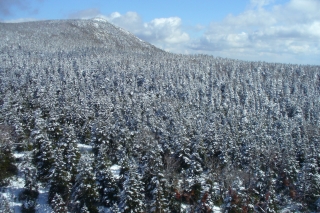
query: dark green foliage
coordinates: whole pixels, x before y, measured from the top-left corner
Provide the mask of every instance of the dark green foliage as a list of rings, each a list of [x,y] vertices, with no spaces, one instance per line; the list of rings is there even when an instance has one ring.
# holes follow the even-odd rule
[[[166,186],[166,181],[161,173],[157,175],[153,176],[149,182],[146,182],[146,190],[145,195],[146,193],[147,210],[148,208],[150,212],[166,212],[169,210],[168,205],[168,190],[169,190]]]
[[[37,200],[31,199],[27,198],[29,199],[24,200],[22,204],[21,211],[23,213],[35,213],[35,209],[37,204],[36,201]]]
[[[38,176],[39,180],[43,181],[47,181],[48,179],[50,169],[51,169],[54,162],[53,149],[54,151],[54,145],[51,140],[49,140],[46,130],[46,121],[39,115],[41,114],[40,110],[36,110],[35,113],[36,118],[35,121],[35,125],[34,129],[31,134],[31,138],[33,143],[34,164],[35,162],[38,172]]]
[[[55,196],[59,194],[59,199],[63,199],[64,201],[68,201],[70,197],[71,189],[71,176],[70,171],[67,170],[67,168],[66,164],[63,159],[62,150],[58,149],[56,149],[54,153],[55,159],[55,163],[54,161],[53,167],[50,171],[49,180],[50,178],[50,183],[49,194],[48,199],[49,203],[52,203]]]
[[[94,174],[93,165],[88,158],[84,158],[79,162],[78,169],[78,173],[73,187],[71,193],[71,211],[75,212],[79,212],[82,210],[87,209],[91,213],[98,213],[97,205],[99,201],[99,197],[98,188],[96,184],[96,180]]]
[[[3,186],[7,184],[5,179],[16,174],[17,173],[17,169],[15,165],[13,164],[14,160],[12,153],[9,147],[0,147],[0,186]]]
[[[201,187],[201,183],[196,180],[194,184],[190,187],[191,189],[192,195],[192,199],[195,203],[196,202],[200,199],[201,191],[202,190]]]
[[[124,174],[123,173],[123,177],[124,181],[122,185],[122,189],[119,196],[120,198],[119,208],[121,212],[129,213],[132,212],[144,212],[146,207],[145,202],[144,189],[144,185],[142,181],[141,180],[141,176],[136,172],[136,168],[134,167],[133,167]]]
[[[171,212],[175,213],[179,213],[181,210],[182,199],[182,195],[180,191],[177,188],[171,187],[170,192],[168,195],[168,207],[170,211]]]
[[[64,164],[65,162],[66,170],[70,173],[71,179],[71,183],[74,183],[77,172],[77,166],[81,155],[77,145],[77,142],[73,126],[69,125],[64,128],[64,132],[63,136],[59,142],[58,141],[58,146],[62,152],[63,160]]]
[[[100,199],[100,203],[108,207],[112,207],[114,204],[119,202],[119,198],[118,195],[119,191],[118,182],[113,176],[110,169],[111,163],[108,158],[107,155],[106,148],[103,144],[101,146],[98,153],[96,157],[96,167],[97,171],[96,173],[96,177],[98,184]]]
[[[59,194],[55,194],[52,199],[51,201],[51,205],[54,212],[57,213],[67,213],[68,211],[67,206],[63,199]]]
[[[49,177],[50,171],[52,168],[55,161],[53,154],[53,151],[54,149],[50,140],[43,138],[38,142],[40,147],[38,151],[35,151],[34,158],[35,158],[35,162],[37,166],[38,172],[38,178],[42,181],[47,181]]]
[[[12,134],[12,130],[13,129],[8,126],[4,125],[0,125],[0,176],[0,187],[3,186],[7,184],[7,182],[6,178],[10,177],[16,174],[17,173],[17,169],[15,165],[14,164],[14,159],[12,153],[12,139],[13,139],[11,135]]]
[[[26,168],[24,172],[25,182],[24,190],[23,190],[19,196],[19,199],[22,200],[26,200],[28,201],[37,199],[39,194],[38,189],[38,187],[36,177],[36,172],[34,168]]]

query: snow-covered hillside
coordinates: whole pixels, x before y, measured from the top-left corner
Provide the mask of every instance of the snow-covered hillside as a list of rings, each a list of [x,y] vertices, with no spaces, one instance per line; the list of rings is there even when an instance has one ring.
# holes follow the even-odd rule
[[[154,50],[161,51],[150,44],[142,41],[130,33],[122,29],[111,24],[103,19],[94,19],[90,20],[65,20],[45,21],[21,23],[0,23],[0,37],[2,38],[0,42],[0,49],[6,47],[18,49],[22,49],[32,51],[48,52],[69,51],[76,51],[85,48],[98,48],[105,49],[105,51],[111,51],[114,49],[118,49],[129,50],[135,52],[146,52]]]
[[[177,55],[160,50],[113,25],[104,20],[63,20],[8,24],[0,23],[0,204],[0,211],[45,212],[219,212],[320,212],[320,87],[320,67],[234,60],[203,55]]]

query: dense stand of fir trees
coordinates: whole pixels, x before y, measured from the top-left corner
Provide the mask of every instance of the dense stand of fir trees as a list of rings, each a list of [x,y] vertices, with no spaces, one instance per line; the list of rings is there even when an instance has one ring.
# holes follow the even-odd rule
[[[13,151],[29,153],[24,172],[26,186],[19,197],[24,212],[34,212],[38,195],[38,183],[47,184],[49,191],[48,202],[55,212],[99,212],[102,206],[107,207],[113,212],[180,212],[181,206],[187,206],[187,212],[211,212],[213,205],[219,206],[226,212],[276,212],[291,204],[301,211],[320,211],[320,67],[260,62],[248,62],[201,55],[178,55],[143,46],[144,50],[134,45],[107,47],[53,48],[49,45],[32,51],[22,45],[23,39],[18,44],[9,46],[4,43],[0,44],[0,148],[1,172],[0,180],[3,187],[8,177],[16,172],[12,155]],[[92,145],[92,153],[80,152],[78,143]],[[121,167],[119,178],[114,176],[110,168],[114,163]],[[125,40],[126,33],[118,31],[119,38]],[[82,21],[84,26],[95,21]]]

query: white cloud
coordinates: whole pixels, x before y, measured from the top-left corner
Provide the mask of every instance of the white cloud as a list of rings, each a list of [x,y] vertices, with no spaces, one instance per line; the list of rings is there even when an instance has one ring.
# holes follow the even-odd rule
[[[122,27],[151,42],[160,42],[177,43],[184,42],[188,41],[189,37],[187,33],[181,31],[181,19],[177,17],[161,18],[156,18],[149,22],[144,22],[138,14],[134,12],[127,12],[126,14],[122,15],[116,12],[117,13],[113,13],[106,17],[110,22]]]
[[[102,17],[107,19],[110,22],[127,30],[137,35],[140,34],[143,29],[143,21],[139,15],[135,12],[128,12],[125,14],[123,14],[123,15],[117,12],[114,12],[107,16],[102,16]]]
[[[250,0],[251,5],[249,5],[253,8],[261,8],[270,4],[274,2],[274,0]]]
[[[181,44],[189,41],[189,35],[181,29],[182,23],[181,19],[179,17],[159,18],[154,19],[149,22],[144,22],[140,16],[135,12],[127,12],[126,14],[122,14],[115,12],[109,15],[105,16],[99,16],[105,18],[110,22],[127,30],[135,34],[140,38],[168,51],[178,52],[183,51],[179,48],[181,48]]]
[[[181,28],[181,19],[177,17],[171,17],[169,18],[160,18],[152,20],[150,23],[146,23],[145,22],[144,27],[147,31],[146,32],[148,33],[144,33],[146,37],[148,37],[151,39],[162,40],[169,43],[178,43],[185,42],[189,40],[189,35],[186,33],[181,31],[180,26]]]
[[[320,12],[320,0],[289,0],[285,3],[281,4],[277,4],[277,0],[250,0],[250,3],[245,11],[237,15],[230,14],[221,21],[217,22],[213,22],[208,26],[182,26],[182,20],[178,17],[156,18],[146,23],[137,12],[129,12],[122,14],[115,12],[108,15],[101,15],[99,10],[95,9],[84,10],[73,14],[74,17],[90,18],[99,16],[105,18],[110,22],[131,32],[140,38],[168,51],[179,53],[205,53],[225,57],[236,58],[246,60],[259,60],[276,62],[299,63],[308,63],[319,64],[320,52]]]
[[[15,19],[2,21],[5,23],[19,23],[24,22],[39,21],[37,19],[31,18],[22,18],[18,19]]]
[[[246,10],[239,14],[235,15],[227,15],[221,22],[214,21],[208,26],[199,25],[191,26],[184,26],[180,17],[158,17],[148,22],[144,21],[138,13],[134,12],[128,12],[124,14],[117,12],[112,13],[108,15],[102,15],[100,9],[94,8],[78,11],[69,15],[69,18],[82,18],[86,19],[100,17],[107,19],[110,22],[131,32],[140,38],[168,51],[179,53],[205,53],[218,56],[248,60],[259,60],[277,62],[320,64],[320,0],[286,0],[286,3],[277,4],[277,2],[284,2],[277,0],[251,0]],[[21,0],[10,1],[6,0],[0,1],[1,8],[0,13],[9,15],[11,6],[17,6],[22,7]],[[35,19],[18,19],[5,22],[15,22],[32,21]]]
[[[179,17],[157,18],[154,19],[149,22],[144,22],[138,13],[134,12],[128,12],[124,14],[120,14],[119,12],[114,12],[108,15],[102,15],[98,9],[92,8],[89,9],[78,11],[69,15],[68,18],[73,18],[88,19],[98,17],[103,18],[116,25],[129,31],[137,36],[142,39],[151,43],[160,48],[164,49],[168,51],[176,52],[187,51],[181,49],[181,44],[189,41],[189,37],[188,33],[184,32],[181,27],[183,23]]]
[[[190,48],[197,52],[203,51],[209,53],[226,57],[237,58],[248,60],[261,60],[294,63],[310,63],[305,61],[305,57],[310,57],[318,56],[320,59],[320,12],[320,1],[316,0],[292,0],[283,5],[273,5],[270,10],[263,7],[269,4],[273,1],[265,0],[260,1],[256,0],[251,0],[252,7],[246,11],[236,16],[230,15],[220,22],[213,22],[200,39],[194,40],[190,43]],[[319,65],[319,60],[310,62]]]

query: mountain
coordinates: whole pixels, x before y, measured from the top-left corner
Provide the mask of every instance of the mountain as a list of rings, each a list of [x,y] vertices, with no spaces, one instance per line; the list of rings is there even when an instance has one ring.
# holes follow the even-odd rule
[[[11,48],[21,48],[32,51],[50,52],[59,51],[67,51],[85,48],[93,48],[97,47],[101,48],[105,48],[109,50],[114,49],[124,49],[133,51],[161,51],[149,43],[148,43],[141,40],[127,31],[111,24],[104,19],[96,18],[97,19],[85,20],[64,20],[42,21],[19,23],[0,23],[0,35],[1,39],[0,44],[0,48],[8,47]]]
[[[320,154],[320,109],[320,66],[241,61],[204,55],[185,55],[168,53],[140,40],[131,34],[100,19],[29,22],[13,24],[0,23],[0,212],[91,212],[255,212],[320,212]]]

